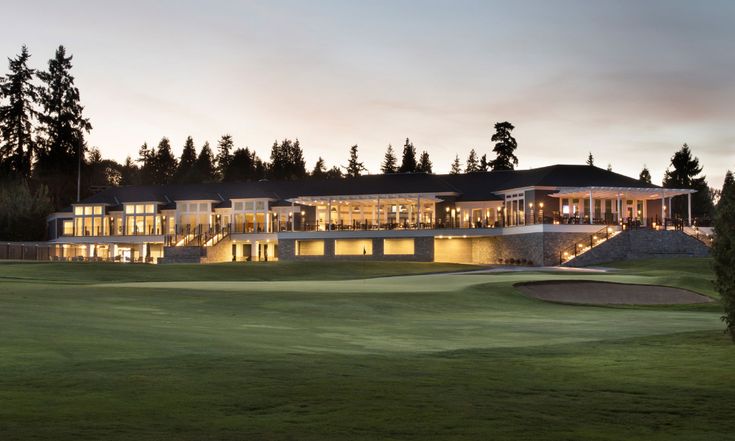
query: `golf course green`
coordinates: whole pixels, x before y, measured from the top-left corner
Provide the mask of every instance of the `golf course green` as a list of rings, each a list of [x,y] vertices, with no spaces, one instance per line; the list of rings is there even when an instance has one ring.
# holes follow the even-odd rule
[[[732,412],[735,399],[735,346],[724,334],[709,259],[679,259],[619,263],[606,273],[545,272],[541,271],[454,273],[478,268],[451,264],[359,262],[255,263],[156,266],[110,264],[0,263],[0,440],[689,440],[735,440]],[[522,282],[565,279],[663,285],[688,289],[714,298],[712,303],[658,306],[587,306],[550,303],[523,296],[513,285]]]

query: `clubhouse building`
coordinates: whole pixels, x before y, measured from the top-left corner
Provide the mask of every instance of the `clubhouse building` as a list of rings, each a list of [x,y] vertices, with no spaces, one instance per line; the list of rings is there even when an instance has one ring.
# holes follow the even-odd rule
[[[530,265],[559,265],[628,229],[662,230],[671,225],[692,225],[691,215],[673,223],[669,211],[672,197],[687,198],[691,207],[691,189],[666,189],[596,167],[584,165],[555,165],[527,170],[481,172],[457,175],[409,174],[370,175],[349,179],[251,182],[114,187],[98,193],[48,217],[49,255],[50,260],[95,260],[153,263],[344,259],[353,260],[397,260],[481,263],[520,263]]]

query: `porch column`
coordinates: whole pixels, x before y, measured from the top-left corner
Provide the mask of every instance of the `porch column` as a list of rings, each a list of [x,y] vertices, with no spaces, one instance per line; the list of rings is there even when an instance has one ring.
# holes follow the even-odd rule
[[[108,258],[113,261],[114,261],[115,257],[117,254],[117,244],[113,244],[115,243],[109,245],[109,253]]]
[[[291,211],[290,221],[291,225],[291,230],[292,232],[295,231],[295,213],[294,208],[295,210],[295,204],[292,200]]]
[[[327,207],[327,224],[325,230],[329,231],[330,229],[331,231],[331,207],[332,209],[331,202],[331,198],[328,202]]]
[[[593,202],[592,190],[590,190],[589,193],[589,208],[590,206],[588,217],[589,215],[589,224],[593,224],[594,205]]]
[[[422,214],[421,199],[420,195],[417,195],[417,213],[418,211],[417,218],[416,227],[418,230],[421,226],[422,218]]]
[[[692,224],[692,215],[691,204],[692,200],[691,193],[688,193],[688,225],[691,226]]]
[[[381,228],[381,213],[380,196],[378,196],[377,201],[377,229],[380,230]]]
[[[563,218],[563,200],[565,199],[560,197],[559,200],[559,223],[561,223],[561,221]]]
[[[665,190],[662,190],[661,207],[661,222],[659,222],[663,225],[664,224],[665,216],[665,207],[666,201],[665,194]]]
[[[617,216],[616,223],[620,225],[621,219],[621,213],[622,209],[621,202],[621,195],[619,192],[617,195],[617,201],[616,208]]]

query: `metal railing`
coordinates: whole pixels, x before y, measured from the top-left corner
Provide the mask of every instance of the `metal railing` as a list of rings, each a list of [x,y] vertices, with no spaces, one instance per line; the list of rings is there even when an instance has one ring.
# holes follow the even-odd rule
[[[559,253],[559,261],[561,265],[605,242],[616,235],[620,231],[610,226],[606,226],[606,227],[592,234],[583,240],[578,240],[568,247],[563,249]]]

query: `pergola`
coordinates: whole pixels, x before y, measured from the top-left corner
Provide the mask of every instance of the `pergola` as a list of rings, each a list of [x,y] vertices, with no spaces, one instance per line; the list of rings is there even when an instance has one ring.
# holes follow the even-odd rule
[[[617,213],[622,212],[622,199],[634,199],[643,201],[658,200],[662,200],[661,209],[661,218],[665,219],[665,213],[666,199],[670,200],[667,206],[671,207],[671,198],[678,196],[687,195],[688,199],[688,221],[690,225],[692,221],[691,202],[691,196],[697,190],[687,189],[675,189],[656,187],[650,188],[595,186],[590,186],[586,187],[575,187],[563,188],[554,193],[549,195],[550,197],[561,198],[576,198],[578,199],[589,198],[591,208],[594,198],[601,199],[608,199],[617,200]],[[592,223],[592,216],[590,216],[590,223]]]

